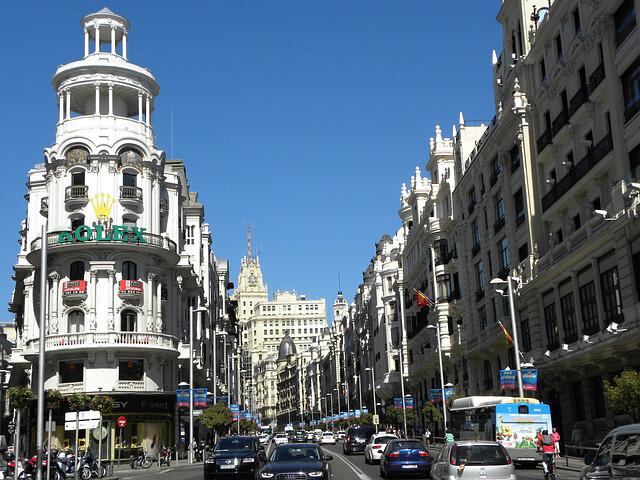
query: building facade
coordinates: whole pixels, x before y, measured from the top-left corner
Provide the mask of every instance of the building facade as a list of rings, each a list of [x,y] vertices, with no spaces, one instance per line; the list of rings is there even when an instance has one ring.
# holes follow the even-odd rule
[[[15,288],[10,305],[19,332],[11,357],[13,385],[36,385],[39,374],[44,376],[45,389],[57,389],[66,395],[80,392],[110,395],[115,401],[102,456],[128,456],[134,447],[179,443],[180,417],[175,405],[175,386],[189,378],[189,307],[201,309],[194,321],[195,386],[211,388],[212,352],[212,325],[217,321],[226,291],[220,291],[209,226],[204,222],[204,207],[189,186],[184,162],[170,159],[155,145],[152,114],[160,86],[149,70],[127,61],[129,21],[107,9],[83,17],[84,58],[58,67],[52,81],[59,107],[54,144],[44,149],[44,163],[35,165],[28,173],[26,219],[22,222],[20,249],[14,269]],[[40,327],[46,329],[46,371],[37,371]],[[42,242],[47,243],[47,292],[40,292]],[[116,441],[114,417],[124,414],[128,420],[122,446]],[[61,448],[75,443],[60,421],[54,437]],[[82,444],[97,449],[97,443],[87,435]],[[45,308],[46,325],[40,325],[40,308]]]

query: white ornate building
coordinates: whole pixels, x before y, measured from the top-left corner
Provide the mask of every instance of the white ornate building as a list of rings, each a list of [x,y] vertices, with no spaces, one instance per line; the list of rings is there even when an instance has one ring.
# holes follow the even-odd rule
[[[10,304],[19,331],[11,361],[13,365],[12,384],[36,385],[38,375],[45,375],[45,389],[58,389],[64,394],[80,392],[109,394],[116,402],[112,417],[124,414],[128,420],[124,434],[130,448],[150,442],[154,438],[171,446],[179,440],[178,413],[175,407],[175,390],[178,383],[188,379],[189,306],[206,308],[194,321],[196,386],[211,388],[211,325],[223,311],[225,291],[216,271],[217,261],[211,250],[211,232],[204,220],[204,208],[188,184],[185,165],[181,160],[168,160],[155,143],[152,117],[159,86],[151,71],[127,61],[128,20],[106,9],[84,17],[84,58],[58,67],[52,81],[59,107],[54,144],[44,149],[44,162],[28,170],[26,219],[22,222],[20,249],[14,269],[15,289]],[[46,310],[46,371],[37,372],[40,300],[41,226],[47,225],[48,283]],[[60,421],[55,435],[62,446],[73,442]],[[111,455],[116,455],[115,424],[111,421],[107,441]]]

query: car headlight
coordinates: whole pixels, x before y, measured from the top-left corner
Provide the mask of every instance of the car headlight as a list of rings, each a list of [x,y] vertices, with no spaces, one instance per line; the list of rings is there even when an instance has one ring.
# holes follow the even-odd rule
[[[255,462],[255,458],[251,457],[247,457],[242,460],[242,463],[253,463]]]
[[[323,472],[319,471],[314,471],[316,472],[311,472],[307,475],[309,475],[309,477],[316,478],[321,477],[323,474]]]
[[[274,474],[272,473],[266,472],[262,472],[260,475],[261,478],[265,478],[265,479],[274,477]]]
[[[215,464],[215,458],[207,458],[206,460],[205,458],[205,463],[210,464]]]

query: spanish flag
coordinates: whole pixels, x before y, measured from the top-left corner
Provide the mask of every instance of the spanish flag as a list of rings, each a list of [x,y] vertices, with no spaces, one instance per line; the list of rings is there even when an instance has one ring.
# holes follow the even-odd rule
[[[422,308],[426,307],[430,307],[430,308],[435,306],[435,303],[426,295],[422,292],[414,288],[415,296],[415,300],[418,305]]]
[[[499,319],[497,320],[500,326],[503,331],[506,338],[509,342],[513,344],[513,339],[501,321]]]

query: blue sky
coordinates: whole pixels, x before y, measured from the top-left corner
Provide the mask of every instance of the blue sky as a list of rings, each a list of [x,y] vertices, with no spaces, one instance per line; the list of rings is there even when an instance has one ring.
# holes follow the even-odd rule
[[[161,85],[154,118],[158,146],[171,155],[171,111],[174,117],[174,157],[186,161],[191,188],[199,192],[213,231],[216,256],[229,259],[235,283],[241,256],[246,253],[246,232],[249,222],[270,291],[294,289],[310,298],[325,297],[329,306],[336,296],[340,268],[344,294],[350,301],[374,252],[374,243],[384,234],[397,230],[400,185],[408,180],[416,165],[424,166],[436,122],[448,137],[460,110],[468,120],[487,120],[493,116],[491,81],[491,48],[500,49],[500,29],[495,20],[500,1],[365,0],[139,1],[63,1],[3,2],[4,25],[0,32],[3,56],[0,150],[3,154],[4,187],[1,191],[4,233],[0,240],[0,301],[8,301],[12,289],[11,270],[16,258],[19,223],[25,213],[26,171],[42,159],[42,150],[54,141],[57,102],[49,81],[57,65],[81,58],[83,51],[82,16],[106,6],[130,20],[129,60],[151,69]],[[11,320],[9,311],[2,320]]]

